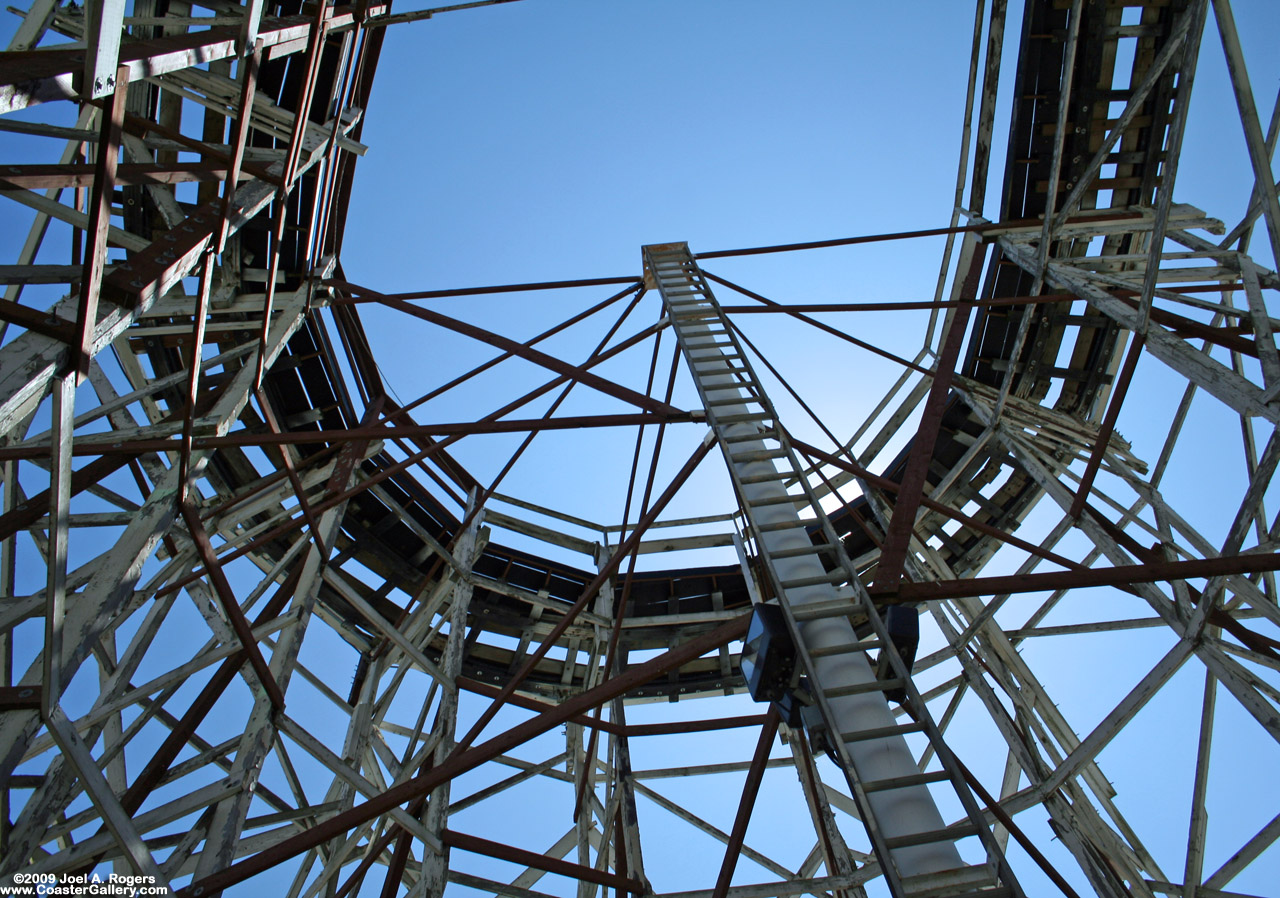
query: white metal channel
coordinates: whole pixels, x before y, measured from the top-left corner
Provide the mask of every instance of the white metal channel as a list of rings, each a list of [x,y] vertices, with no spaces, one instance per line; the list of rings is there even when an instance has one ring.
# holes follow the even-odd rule
[[[773,460],[788,455],[769,426],[773,421],[772,408],[724,325],[722,314],[683,243],[645,247],[648,261],[712,425],[737,483],[758,543],[779,581],[774,586],[794,613],[808,605],[837,602],[841,596],[832,580],[840,578],[825,571],[796,506],[810,504],[804,495],[789,495],[785,483],[794,474],[779,471]],[[813,689],[825,692],[831,717],[827,723],[835,739],[843,737],[861,782],[918,777],[920,772],[892,714],[866,652],[843,650],[859,642],[852,626],[845,616],[824,616],[798,625],[799,636],[812,659]],[[912,785],[866,793],[872,815],[886,841],[942,830],[946,826],[926,785]],[[964,867],[954,842],[945,839],[891,849],[894,865],[904,878]],[[893,735],[858,740],[856,733],[875,730]]]

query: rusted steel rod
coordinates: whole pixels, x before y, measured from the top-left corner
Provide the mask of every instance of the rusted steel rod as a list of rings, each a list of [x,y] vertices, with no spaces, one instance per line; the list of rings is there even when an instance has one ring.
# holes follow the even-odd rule
[[[660,413],[671,413],[673,408],[654,401],[644,395],[591,372],[582,366],[574,365],[484,328],[451,317],[435,311],[414,306],[403,300],[380,295],[373,291],[351,285],[355,289],[376,297],[381,304],[449,330],[513,353],[523,359],[568,377],[648,411]]]
[[[608,700],[621,695],[745,635],[749,615],[744,615],[627,671],[620,675],[494,737],[481,744],[452,755],[442,763],[343,812],[316,823],[308,829],[250,857],[241,860],[176,892],[177,898],[199,898],[227,888],[273,867],[392,809],[427,794],[438,785],[463,774],[533,738],[554,728]]]
[[[427,447],[418,453],[386,467],[367,477],[361,482],[319,503],[313,508],[313,512],[318,514],[409,468],[426,458],[444,449],[459,438],[455,436]],[[284,522],[271,530],[256,537],[248,543],[222,557],[223,564],[250,553],[260,546],[301,527],[303,522],[299,518]],[[544,384],[482,419],[482,423],[493,423],[500,417],[536,398],[568,379],[566,374]],[[593,363],[600,362],[627,347],[631,341],[625,342],[600,355]],[[160,594],[180,588],[195,579],[194,575],[166,586]],[[361,433],[361,439],[378,439],[376,431],[368,435]],[[380,411],[380,401],[376,409],[371,405],[371,417],[376,418]],[[468,432],[472,432],[473,424],[464,425]],[[349,433],[344,450],[351,445]],[[361,432],[367,428],[367,424],[354,430]]]
[[[1096,438],[1069,513],[1072,518],[1078,518],[1084,508],[1115,426],[1121,406],[1126,396],[1145,343],[1145,334],[1135,334],[1118,376]]]
[[[821,304],[823,303],[791,304],[775,302],[770,306],[721,305],[722,311],[735,314],[770,313],[797,313],[930,310],[956,308],[963,304],[964,300],[942,300],[938,301],[899,301]],[[1076,294],[1067,292],[1042,294],[1038,296],[1020,296],[973,300],[967,304],[976,307],[998,307],[1073,301],[1079,298]]]
[[[790,314],[797,319],[868,351],[894,362],[918,373],[929,375],[933,373],[931,370],[843,332],[838,329],[800,313],[792,312],[783,305],[705,270],[701,269],[703,275],[709,279],[778,310]]]
[[[92,345],[97,325],[97,313],[107,252],[107,238],[110,225],[114,187],[130,73],[128,66],[119,66],[116,72],[116,88],[109,101],[101,111],[101,128],[89,205],[89,218],[75,334],[67,367],[76,372],[77,384],[87,377],[92,356]]]
[[[495,698],[502,692],[499,687],[469,678],[459,677],[455,682],[460,689],[490,698]],[[598,720],[586,715],[582,715],[567,722],[587,727],[595,727],[607,732],[621,734],[630,730],[609,721]],[[545,702],[528,696],[516,694],[507,699],[509,704],[529,710],[543,712],[555,707],[553,703]]]
[[[227,169],[223,191],[220,223],[213,243],[218,253],[223,253],[229,223],[231,204],[244,161],[244,154],[248,136],[258,75],[263,55],[263,41],[258,39],[251,54],[241,58],[239,65],[244,68],[240,74],[241,82],[238,119],[232,133],[231,144],[232,148],[231,161]]]
[[[599,278],[459,288],[376,295],[348,282],[336,279],[327,280],[325,284],[358,293],[371,293],[370,298],[343,296],[334,300],[334,304],[349,304],[379,301],[384,299],[411,300],[519,292],[624,284],[638,287],[642,281],[635,276]]]
[[[920,501],[924,506],[961,523],[970,528],[1032,554],[1068,568],[1087,569],[1081,564],[970,516],[924,495]],[[792,437],[792,444],[811,459],[835,466],[865,481],[868,485],[896,494],[901,488],[899,483],[873,473],[842,458],[830,454]]]
[[[1042,221],[1037,218],[994,223],[876,234],[809,242],[696,253],[695,258],[699,260],[793,251],[942,236],[965,233],[997,234],[1003,231],[1042,225]],[[1078,216],[1068,219],[1068,223],[1095,222],[1110,222],[1142,218],[1140,213],[1115,213],[1096,216]]]
[[[302,483],[292,459],[286,446],[280,443],[277,447],[280,457],[282,466],[286,472],[315,544],[324,558],[329,554],[321,534],[318,520],[314,514]],[[255,394],[264,419],[273,433],[278,434],[282,432],[273,408],[264,391],[258,390]]]
[[[49,512],[49,490],[46,489],[29,497],[9,512],[0,515],[0,540],[7,539],[20,531],[32,526]],[[73,472],[71,478],[70,495],[74,496],[101,481],[116,470],[128,464],[130,456],[121,455],[108,458],[100,458]],[[41,453],[35,457],[48,457],[48,448]]]
[[[613,620],[604,657],[604,670],[608,673],[615,669],[627,600],[630,592],[639,546],[637,542],[628,557],[628,569],[620,591],[614,597],[612,612]],[[585,796],[595,763],[599,730],[591,729],[584,756],[587,760],[578,772],[573,809],[573,818],[576,823],[585,808]],[[642,518],[647,513],[656,477],[657,466],[665,433],[665,425],[659,425],[653,449],[640,507]],[[623,522],[630,520],[631,503],[634,496],[644,432],[643,427],[637,429],[635,445],[622,517]],[[661,347],[661,332],[655,339],[646,385],[646,395],[651,395],[656,376]],[[681,356],[679,346],[674,346],[664,402],[670,402],[674,386],[677,367]],[[603,711],[603,705],[593,711],[593,720],[600,721]],[[621,735],[624,750],[627,735],[624,731]],[[620,540],[625,532],[625,528],[619,532]]]
[[[228,166],[220,162],[179,162],[175,163],[127,163],[118,165],[113,182],[114,186],[169,185],[187,182],[222,181],[227,177]],[[56,188],[90,188],[95,182],[95,164],[41,164],[37,165],[0,165],[0,191],[34,190]]]
[[[447,846],[562,875],[583,881],[627,891],[641,891],[642,885],[638,881],[582,865],[452,830],[444,830],[441,841]]]
[[[894,506],[877,567],[875,583],[876,587],[889,587],[901,577],[910,539],[914,531],[916,514],[922,499],[937,437],[939,433],[972,306],[962,301],[976,298],[986,254],[981,243],[975,249],[969,270],[960,289],[962,303],[952,319],[937,359],[937,368],[917,431],[911,442],[910,452],[897,499]]]
[[[499,695],[481,715],[468,732],[459,742],[455,753],[461,753],[474,741],[509,697],[519,686],[601,588],[605,581],[614,575],[621,563],[638,543],[646,531],[713,447],[715,441],[703,441],[661,494],[647,514],[642,517],[629,537],[619,547],[593,580],[584,588],[580,597],[542,640],[538,648],[503,687]]]
[[[1044,873],[1067,898],[1081,898],[1070,885],[1003,808],[1000,803],[982,784],[959,758],[954,758],[966,782],[991,813],[1027,852]],[[919,718],[914,708],[904,704],[904,708],[912,719],[919,722]]]
[[[763,777],[772,745],[780,720],[776,704],[772,704],[768,711],[747,776],[716,884],[711,898],[725,898],[745,839],[746,832]]]
[[[1013,593],[1022,593],[1105,586],[1122,588],[1131,584],[1202,578],[1223,575],[1239,575],[1280,570],[1280,553],[1261,553],[1202,559],[1156,562],[1141,564],[941,581],[899,583],[896,588],[876,594],[876,601],[911,602]]]
[[[126,813],[134,815],[150,794],[160,785],[174,760],[195,734],[196,730],[223,695],[247,659],[247,653],[243,648],[224,660],[168,735],[121,797],[120,802]],[[255,619],[254,627],[278,617],[292,596],[301,576],[303,565],[299,560]],[[103,857],[99,854],[93,861],[80,868],[77,872],[86,875]]]
[[[250,433],[242,431],[215,437],[193,437],[192,449],[209,450],[233,447],[295,445],[342,442],[354,439],[376,439],[423,436],[450,436],[625,426],[645,424],[698,421],[700,413],[676,410],[671,414],[638,413],[529,419],[492,420],[386,427],[364,425],[344,430],[296,431]],[[181,440],[166,438],[103,442],[79,441],[73,446],[72,454],[78,456],[132,456],[144,453],[178,451]],[[48,454],[48,445],[0,448],[0,460],[41,458]]]
[[[513,351],[505,351],[500,354],[446,383],[407,403],[399,409],[399,413],[406,413],[472,378],[515,355]],[[630,293],[644,290],[640,283],[633,283],[627,288],[616,293],[599,303],[558,324],[525,342],[524,346],[532,346],[561,332],[621,299]]]
[[[285,697],[260,650],[251,628],[242,611],[196,510],[187,500],[181,501],[181,511],[223,610],[263,687],[273,706],[278,712],[285,708]]]

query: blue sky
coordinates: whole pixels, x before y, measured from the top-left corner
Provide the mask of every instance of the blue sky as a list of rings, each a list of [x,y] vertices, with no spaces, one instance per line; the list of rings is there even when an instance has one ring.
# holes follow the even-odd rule
[[[973,11],[964,4],[934,4],[905,34],[890,10],[847,4],[807,4],[784,13],[770,4],[520,3],[455,13],[390,32],[363,135],[371,149],[360,165],[342,260],[349,279],[384,291],[639,274],[642,244],[684,239],[701,251],[947,224],[954,184]],[[915,298],[932,294],[942,240],[924,240],[878,247],[805,253],[787,259],[723,260],[708,269],[781,301]],[[802,326],[759,317],[741,325],[765,349],[802,345],[831,354],[832,367],[787,371],[804,396],[830,398],[851,426],[899,372]],[[443,379],[439,362],[488,357],[463,339],[445,335],[432,344],[432,365],[412,349],[428,330],[398,321],[396,314],[365,307],[361,314],[388,351],[379,354],[388,383],[407,401]],[[566,293],[440,301],[435,307],[523,339],[610,293],[608,287]],[[544,490],[546,462],[568,440],[590,448],[596,437],[544,435],[536,440],[529,464],[512,472],[509,492],[545,494],[550,505],[597,521],[621,515],[621,492],[611,490],[612,508],[598,508],[599,488]],[[910,358],[922,343],[924,315],[864,317],[875,338]],[[565,357],[582,359],[606,324],[553,344]],[[508,385],[530,366],[503,365],[476,391],[515,395]],[[685,427],[670,450],[673,471],[701,435]],[[642,387],[649,349],[632,352],[627,383]],[[649,298],[623,334],[656,320],[656,300]],[[483,438],[495,448],[489,468],[500,465],[498,446],[514,447],[514,438]],[[479,440],[458,454],[483,470]],[[928,66],[914,54],[919,45],[930,48]]]

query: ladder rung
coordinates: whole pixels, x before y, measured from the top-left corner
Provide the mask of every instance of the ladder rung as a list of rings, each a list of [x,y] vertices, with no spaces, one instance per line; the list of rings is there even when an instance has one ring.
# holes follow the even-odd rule
[[[777,432],[772,430],[763,430],[761,431],[756,431],[755,434],[734,434],[731,436],[722,436],[721,439],[726,443],[745,443],[749,440],[771,440],[777,443],[778,437]],[[746,371],[746,368],[732,368],[736,371]]]
[[[789,495],[768,497],[750,501],[746,504],[754,508],[790,503],[801,504],[807,505],[808,501],[807,497],[803,495]],[[761,525],[757,529],[766,530],[765,525]],[[797,525],[787,524],[788,527]]]
[[[867,792],[884,791],[907,787],[923,785],[949,780],[950,776],[946,770],[936,770],[927,772],[866,782],[862,783],[863,790]]]
[[[798,529],[803,530],[805,526],[803,521],[796,520],[794,521],[788,521],[760,524],[756,526],[756,530],[762,532],[775,532],[792,529]],[[755,506],[763,503],[751,503]]]
[[[886,846],[891,850],[899,848],[944,841],[953,841],[977,834],[977,828],[973,823],[967,822],[953,827],[901,836],[892,837],[885,839]]]
[[[809,650],[810,658],[828,657],[858,652],[863,653],[882,648],[883,644],[878,638],[854,643],[847,643]]]
[[[867,682],[832,688],[824,691],[824,695],[830,698],[835,698],[901,688],[907,684],[902,678],[892,678],[885,680],[875,680]]]
[[[792,608],[792,613],[795,620],[801,622],[830,617],[846,616],[862,610],[861,606],[849,598],[838,598],[836,599],[803,604]]]
[[[984,864],[963,867],[904,877],[900,880],[903,893],[908,898],[992,898],[1003,898],[1011,893],[1007,886],[997,886],[995,873]]]
[[[728,349],[734,349],[733,344],[717,344],[690,348],[688,358],[693,364],[693,374],[696,379],[737,375],[741,374],[750,375],[748,368],[729,365],[728,362],[743,358],[739,353],[722,351]],[[694,356],[695,352],[709,354]],[[715,363],[717,367],[711,368],[710,363]]]
[[[737,404],[760,404],[760,400],[753,397],[745,397],[740,395],[738,396],[715,400],[707,400],[705,406],[723,406]],[[774,455],[769,457],[774,458],[783,456]]]
[[[788,454],[786,450],[781,448],[777,449],[753,450],[737,454],[730,453],[731,460],[735,462],[746,463],[758,461],[763,461],[787,457]]]
[[[923,724],[915,722],[890,726],[873,728],[840,734],[843,742],[858,742],[891,737],[897,735],[904,735],[911,732],[923,732]],[[813,657],[812,651],[809,656]]]
[[[795,476],[791,471],[781,472],[775,470],[767,473],[746,475],[739,477],[739,482],[745,485],[764,483],[783,480]]]
[[[717,416],[716,421],[719,424],[724,425],[747,422],[769,420],[772,416],[766,412],[759,412],[757,413],[746,413],[721,416]]]
[[[841,569],[833,572],[819,576],[805,577],[781,582],[782,588],[787,590],[819,585],[826,585],[838,583],[846,579],[845,574]]]
[[[776,559],[798,557],[809,555],[817,555],[826,552],[834,551],[834,547],[830,544],[824,543],[822,544],[812,544],[791,549],[786,549],[771,551],[768,553],[771,558]]]
[[[729,444],[738,443],[749,441],[777,441],[777,435],[772,429],[751,434],[740,434],[721,437],[722,441]]]

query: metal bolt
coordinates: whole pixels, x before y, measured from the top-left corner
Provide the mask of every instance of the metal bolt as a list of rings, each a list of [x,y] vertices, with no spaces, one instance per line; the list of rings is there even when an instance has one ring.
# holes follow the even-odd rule
[[[101,77],[96,77],[94,83],[95,90],[101,90],[103,87],[103,83]]]

